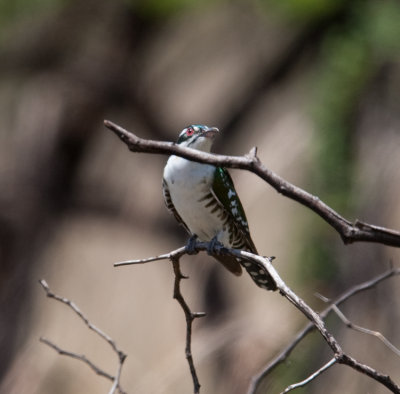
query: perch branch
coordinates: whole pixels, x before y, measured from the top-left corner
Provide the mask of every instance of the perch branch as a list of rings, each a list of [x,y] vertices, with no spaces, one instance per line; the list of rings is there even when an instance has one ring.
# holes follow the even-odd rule
[[[181,280],[186,278],[181,272],[179,259],[186,253],[186,247],[182,247],[168,253],[153,257],[143,259],[131,260],[115,263],[114,266],[117,267],[128,265],[132,265],[143,264],[163,260],[170,260],[172,264],[175,277],[174,284],[173,296],[177,301],[181,307],[184,313],[186,321],[186,340],[185,353],[192,378],[194,389],[194,393],[197,394],[200,392],[200,385],[193,359],[191,348],[192,328],[193,321],[197,318],[205,316],[205,313],[201,312],[192,312],[185,300],[182,294],[180,286]]]
[[[109,344],[114,352],[117,354],[119,362],[117,372],[115,376],[109,374],[98,367],[93,363],[84,355],[82,355],[62,349],[46,338],[40,338],[40,341],[52,348],[61,355],[65,355],[79,360],[85,363],[97,374],[111,380],[113,384],[108,394],[114,394],[117,389],[120,394],[125,394],[120,385],[120,378],[122,367],[126,357],[124,353],[118,349],[113,339],[89,321],[87,317],[82,313],[75,303],[66,298],[53,293],[50,289],[46,281],[42,279],[39,282],[45,291],[47,297],[54,299],[70,307],[77,316],[84,322],[86,326],[97,334]]]
[[[137,152],[161,154],[172,154],[186,158],[194,161],[221,166],[246,170],[254,173],[264,180],[278,192],[287,197],[296,201],[312,210],[322,218],[336,230],[340,235],[345,244],[356,242],[374,242],[396,247],[400,247],[400,232],[398,231],[370,224],[357,220],[353,223],[343,217],[317,197],[290,183],[267,168],[259,159],[256,155],[256,149],[252,149],[248,155],[242,156],[229,156],[213,154],[199,151],[194,149],[183,147],[171,142],[166,142],[143,139],[117,125],[110,121],[106,120],[104,122],[105,126],[116,134],[128,147],[133,152]]]
[[[310,332],[313,328],[317,329],[330,347],[334,355],[335,362],[322,368],[323,371],[337,363],[346,365],[370,377],[383,385],[395,393],[400,393],[400,388],[391,378],[360,362],[343,352],[342,348],[337,341],[326,328],[323,319],[324,316],[318,314],[311,308],[286,285],[277,272],[271,263],[271,259],[240,250],[227,248],[221,245],[217,245],[212,253],[216,255],[221,254],[229,255],[253,261],[269,273],[276,284],[277,289],[281,295],[286,298],[311,321],[310,328],[306,330]],[[135,260],[128,262],[124,262],[124,265],[131,264],[141,264],[147,262],[164,259],[175,259],[177,255],[180,257],[186,252],[186,248],[182,247],[169,253],[147,259]],[[371,281],[358,286],[351,289],[336,300],[337,305],[346,299],[360,291],[365,290],[378,282],[377,278]],[[205,242],[196,242],[193,248],[197,251],[208,251],[209,244]],[[388,273],[383,274],[378,278],[393,276],[398,271],[393,269]],[[260,379],[256,379],[253,383],[249,393],[254,393]],[[307,334],[302,332],[296,339],[296,344]],[[259,378],[265,376],[264,370]],[[327,310],[332,310],[330,306]],[[116,265],[121,265],[117,262]]]

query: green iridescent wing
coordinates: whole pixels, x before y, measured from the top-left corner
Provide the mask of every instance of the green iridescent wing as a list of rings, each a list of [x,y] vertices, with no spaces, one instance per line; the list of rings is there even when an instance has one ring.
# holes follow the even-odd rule
[[[227,170],[221,167],[217,167],[215,171],[214,181],[212,187],[212,193],[218,201],[221,208],[222,206],[222,216],[225,220],[224,225],[228,227],[230,240],[230,244],[235,248],[249,251],[255,254],[258,254],[250,235],[249,229],[246,216],[240,200],[234,187],[233,182]],[[233,266],[235,261],[240,263],[246,270],[257,285],[263,289],[272,290],[276,290],[276,284],[267,272],[252,261],[246,260],[236,260],[236,258],[224,256],[215,257],[226,265],[228,263]],[[228,261],[222,262],[221,257]]]
[[[225,168],[220,167],[216,167],[213,184],[212,185],[212,192],[223,208],[224,212],[227,217],[226,224],[228,226],[230,234],[230,243],[235,248],[248,250],[253,253],[258,254],[250,235],[247,219],[242,205],[233,183],[231,176]]]

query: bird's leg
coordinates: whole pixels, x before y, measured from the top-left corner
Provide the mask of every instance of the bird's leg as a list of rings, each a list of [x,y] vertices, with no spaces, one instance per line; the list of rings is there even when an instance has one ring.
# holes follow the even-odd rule
[[[195,250],[195,246],[197,239],[197,235],[193,234],[189,239],[186,245],[186,253],[190,255],[193,255],[199,253]]]
[[[221,242],[218,241],[217,236],[214,236],[209,243],[207,249],[207,253],[210,255],[212,255],[218,252],[216,249],[217,246],[223,246]]]

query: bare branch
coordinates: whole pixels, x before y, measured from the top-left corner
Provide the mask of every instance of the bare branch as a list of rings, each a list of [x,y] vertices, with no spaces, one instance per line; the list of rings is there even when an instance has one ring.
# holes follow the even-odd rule
[[[366,223],[357,220],[353,223],[343,217],[317,197],[290,183],[264,166],[256,155],[256,150],[252,149],[248,155],[242,156],[230,156],[220,155],[202,152],[194,149],[182,147],[174,143],[158,141],[148,140],[143,139],[115,124],[107,120],[104,121],[105,126],[116,134],[128,147],[133,152],[137,152],[161,154],[172,154],[186,158],[194,161],[250,171],[257,175],[265,181],[278,192],[289,198],[294,200],[307,207],[316,213],[334,228],[340,235],[345,244],[356,242],[374,242],[397,247],[400,247],[400,232],[395,230],[389,229]]]
[[[400,357],[400,350],[391,343],[381,332],[368,329],[364,327],[355,324],[350,321],[336,305],[332,305],[332,309],[347,327],[356,331],[377,337],[380,340],[393,352],[399,357]]]
[[[186,321],[186,343],[185,352],[186,358],[188,362],[190,371],[192,377],[194,388],[194,394],[198,394],[200,391],[200,384],[198,379],[196,370],[194,365],[192,353],[191,348],[192,328],[192,324],[195,319],[206,315],[202,312],[195,313],[191,311],[184,298],[181,292],[180,285],[182,279],[187,278],[182,275],[179,261],[179,257],[173,256],[170,258],[172,263],[175,276],[173,297],[178,301],[184,312]]]
[[[101,369],[98,367],[92,362],[84,355],[83,354],[79,354],[62,349],[55,344],[49,340],[41,336],[40,341],[41,342],[47,345],[56,351],[58,354],[67,356],[81,361],[88,365],[95,373],[106,378],[111,381],[114,381],[114,377]]]
[[[328,369],[332,366],[337,362],[336,358],[332,358],[331,360],[322,367],[316,371],[307,378],[300,382],[291,385],[286,388],[281,394],[285,394],[297,388],[305,386],[307,384],[313,380],[322,373]]]
[[[114,394],[117,389],[120,394],[125,394],[120,385],[120,377],[123,364],[126,358],[126,355],[118,349],[113,339],[106,334],[101,330],[90,322],[86,316],[82,313],[75,303],[64,297],[57,295],[51,291],[46,281],[42,279],[39,282],[45,291],[48,298],[52,298],[70,307],[76,315],[78,315],[88,328],[92,330],[108,343],[117,355],[119,360],[117,372],[115,376],[109,374],[98,367],[93,363],[84,355],[82,355],[62,349],[49,340],[44,338],[40,338],[41,342],[49,346],[55,350],[61,355],[65,355],[79,360],[85,363],[97,374],[111,380],[113,384],[108,394]]]
[[[180,286],[181,280],[186,278],[182,273],[180,267],[179,259],[187,252],[187,248],[184,246],[168,253],[153,257],[143,259],[131,260],[115,263],[114,266],[117,267],[128,265],[132,265],[143,264],[156,261],[165,260],[171,260],[175,276],[173,297],[174,297],[180,305],[184,313],[186,321],[186,343],[185,352],[193,382],[194,389],[194,393],[197,394],[200,392],[200,384],[194,364],[191,348],[192,328],[193,321],[197,318],[205,316],[205,312],[192,312],[185,300],[181,292]]]
[[[279,354],[260,372],[252,379],[248,392],[248,394],[254,394],[260,382],[280,364],[286,360],[295,348],[302,340],[306,336],[315,329],[314,323],[310,322],[300,331],[297,334],[291,343]],[[354,286],[346,291],[334,300],[331,305],[319,314],[322,319],[325,319],[332,310],[334,305],[340,305],[356,294],[370,289],[381,282],[391,277],[400,275],[400,269],[394,269],[392,268],[387,271],[369,280]]]
[[[359,362],[344,352],[338,342],[326,328],[323,319],[332,309],[332,306],[328,307],[325,312],[325,315],[317,313],[290,289],[281,278],[273,266],[270,258],[264,257],[240,250],[227,248],[221,245],[217,245],[214,249],[213,255],[224,254],[250,260],[256,263],[262,268],[267,271],[276,284],[277,290],[308,318],[312,322],[295,338],[295,344],[291,344],[290,350],[284,352],[283,360],[287,356],[296,345],[307,333],[313,329],[317,329],[330,347],[334,354],[334,358],[336,363],[344,364],[370,377],[383,385],[395,393],[400,393],[400,387],[387,376],[366,365]],[[366,282],[349,290],[336,300],[337,305],[350,297],[356,293],[371,287],[380,281],[391,276],[399,274],[400,270],[391,270],[368,282]],[[273,366],[268,368],[268,371],[264,370],[252,383],[249,393],[254,393],[258,383],[267,373],[281,361],[281,357]],[[193,248],[197,251],[209,251],[209,243],[205,242],[196,242]],[[169,256],[173,262],[176,255],[182,256],[183,252],[187,248],[180,248],[162,256]],[[132,263],[143,262],[149,259],[142,260],[133,260]],[[175,275],[181,276],[180,270],[177,274],[174,267]],[[182,306],[185,312],[185,316],[189,316],[185,310],[185,306]],[[190,337],[186,339],[190,342]]]
[[[157,256],[147,258],[143,259],[130,260],[114,263],[115,268],[116,267],[128,265],[132,265],[143,264],[156,261],[163,260],[167,260],[178,259],[183,255],[186,253],[186,247],[181,247],[171,252]]]

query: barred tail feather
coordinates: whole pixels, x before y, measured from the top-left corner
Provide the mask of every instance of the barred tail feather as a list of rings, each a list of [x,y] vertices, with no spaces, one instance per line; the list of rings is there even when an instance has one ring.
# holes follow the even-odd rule
[[[240,263],[244,267],[251,277],[254,282],[261,288],[268,290],[276,290],[276,285],[274,281],[267,271],[254,262],[247,260],[241,260]]]

